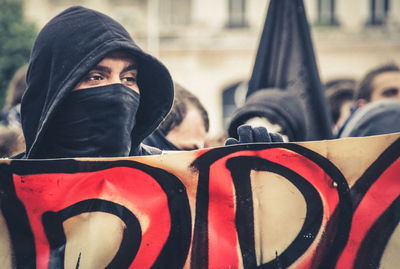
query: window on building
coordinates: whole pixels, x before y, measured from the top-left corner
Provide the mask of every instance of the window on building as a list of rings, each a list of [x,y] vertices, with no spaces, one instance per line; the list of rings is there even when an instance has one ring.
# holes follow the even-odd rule
[[[228,18],[227,27],[232,28],[236,28],[247,27],[248,25],[246,17],[246,0],[229,0],[228,3]]]
[[[381,25],[385,23],[387,16],[389,12],[390,5],[390,1],[388,0],[370,0],[370,16],[368,24],[371,25]]]
[[[338,23],[335,16],[335,0],[318,0],[318,6],[317,4],[318,12],[317,23],[320,25],[338,25]]]
[[[190,23],[191,19],[191,0],[159,0],[160,20],[163,25],[173,26],[186,25]]]

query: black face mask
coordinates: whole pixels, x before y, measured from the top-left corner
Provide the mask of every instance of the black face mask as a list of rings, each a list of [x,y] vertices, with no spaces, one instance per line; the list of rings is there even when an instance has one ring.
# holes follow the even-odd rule
[[[121,84],[113,84],[104,86],[73,91],[69,95],[62,103],[47,129],[42,148],[42,155],[48,158],[79,157],[109,157],[128,156],[131,148],[131,133],[135,123],[135,118],[139,103],[139,95],[131,89]]]

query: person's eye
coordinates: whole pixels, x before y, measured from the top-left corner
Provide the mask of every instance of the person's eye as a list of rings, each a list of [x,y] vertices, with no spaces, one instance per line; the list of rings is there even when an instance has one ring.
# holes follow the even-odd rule
[[[104,84],[104,83],[107,78],[107,75],[108,74],[97,71],[90,71],[78,84],[74,89],[75,90],[88,88],[92,87],[96,87],[101,85]]]
[[[388,88],[390,89],[386,89],[382,92],[382,96],[387,97],[392,97],[397,95],[399,90],[400,89],[392,88]]]
[[[87,80],[88,81],[99,81],[104,79],[104,77],[102,75],[98,74],[92,74],[94,75],[90,75],[86,78]]]
[[[131,85],[136,84],[137,82],[136,74],[127,74],[122,76],[121,81],[126,84]]]
[[[106,78],[105,77],[103,74],[96,72],[92,73],[90,73],[85,77],[84,81],[89,84],[91,85],[95,85]]]

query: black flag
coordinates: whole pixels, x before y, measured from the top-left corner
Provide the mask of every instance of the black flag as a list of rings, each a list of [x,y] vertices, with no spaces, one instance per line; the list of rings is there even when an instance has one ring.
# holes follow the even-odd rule
[[[247,96],[262,88],[277,87],[297,94],[302,101],[306,115],[307,140],[314,140],[327,139],[331,138],[331,128],[324,94],[320,80],[313,50],[312,42],[303,2],[302,0],[271,0],[270,3],[253,70],[248,89]]]

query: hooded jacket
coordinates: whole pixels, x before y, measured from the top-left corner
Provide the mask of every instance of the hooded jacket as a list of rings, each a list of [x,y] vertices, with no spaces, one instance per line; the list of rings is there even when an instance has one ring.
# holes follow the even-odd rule
[[[287,135],[290,141],[300,141],[304,140],[306,136],[305,121],[305,114],[298,97],[292,94],[282,90],[273,88],[269,88],[260,90],[250,95],[243,106],[237,109],[233,115],[228,128],[229,137],[238,138],[237,128],[248,120],[254,117],[264,117],[274,124],[279,124],[282,128],[282,132]]]
[[[356,110],[343,129],[340,135],[340,138],[349,137],[360,137],[393,133],[400,132],[400,101],[393,99],[385,99],[387,100],[374,101],[363,106]]]
[[[140,89],[140,101],[136,116],[136,121],[131,134],[131,150],[129,155],[146,155],[160,152],[155,149],[151,149],[141,144],[142,140],[156,128],[171,108],[173,97],[173,84],[169,73],[165,66],[155,58],[144,52],[137,46],[123,26],[108,16],[93,10],[78,6],[67,9],[48,22],[38,35],[33,47],[27,75],[27,90],[22,100],[21,109],[22,126],[26,142],[26,151],[21,158],[36,158],[38,152],[46,141],[44,136],[48,127],[61,104],[81,79],[109,53],[116,50],[123,50],[133,55],[138,62],[138,73],[137,82]]]

